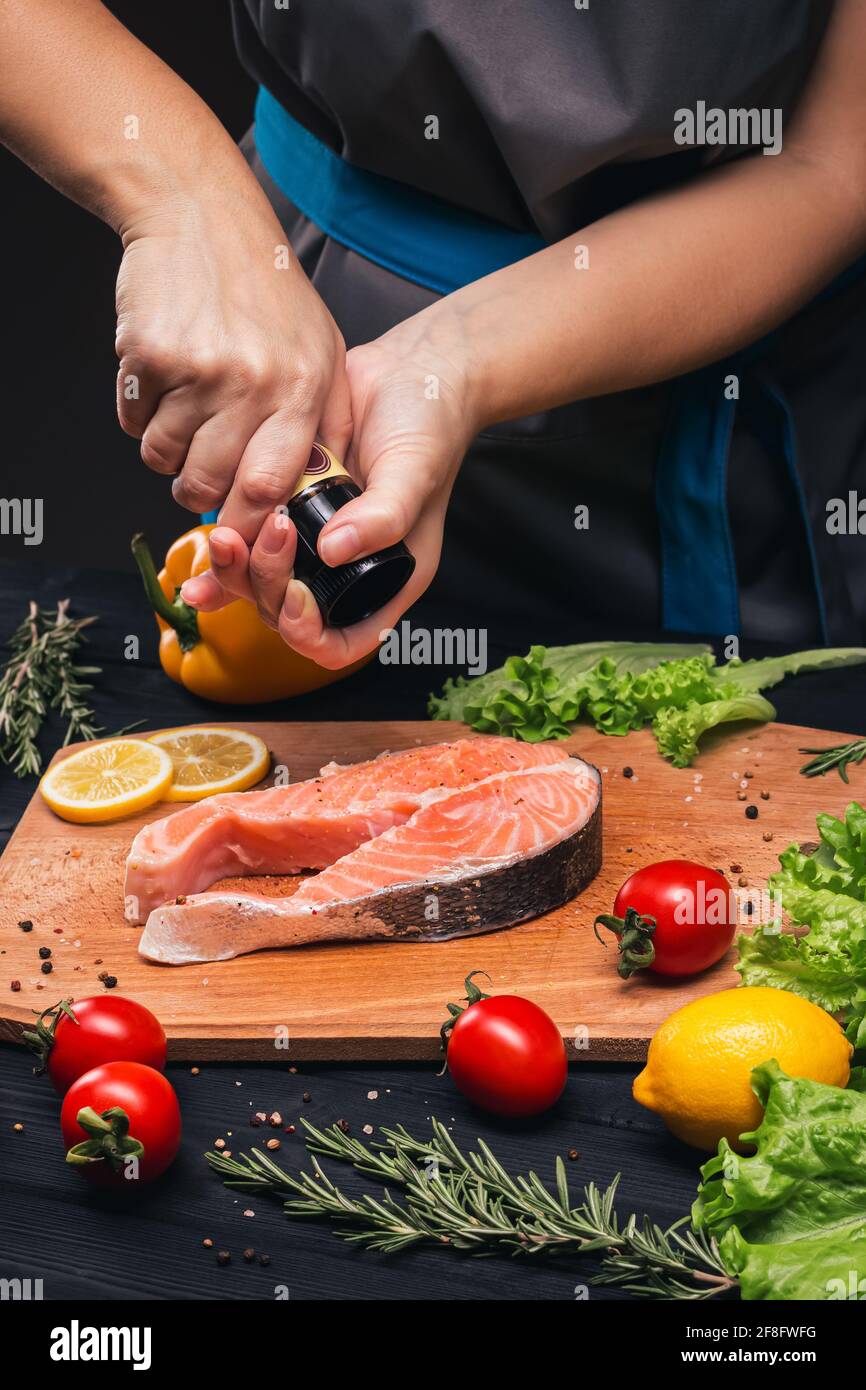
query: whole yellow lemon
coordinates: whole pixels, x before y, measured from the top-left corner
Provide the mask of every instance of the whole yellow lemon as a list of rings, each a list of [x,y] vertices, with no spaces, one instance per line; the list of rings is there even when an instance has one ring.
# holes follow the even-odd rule
[[[821,1008],[793,993],[766,987],[739,987],[696,999],[668,1016],[650,1043],[646,1066],[633,1083],[633,1095],[639,1103],[659,1114],[676,1137],[699,1149],[715,1151],[722,1136],[739,1149],[739,1136],[758,1127],[763,1110],[750,1085],[750,1071],[757,1065],[774,1058],[787,1074],[845,1087],[849,1079],[852,1048],[837,1022]]]

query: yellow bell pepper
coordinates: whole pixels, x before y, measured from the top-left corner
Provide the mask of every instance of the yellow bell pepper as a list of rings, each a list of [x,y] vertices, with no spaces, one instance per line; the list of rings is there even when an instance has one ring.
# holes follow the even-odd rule
[[[198,612],[182,601],[178,591],[185,580],[209,569],[208,535],[214,526],[202,524],[181,535],[169,548],[163,569],[157,575],[150,551],[143,536],[133,537],[132,549],[160,629],[159,658],[167,676],[202,698],[225,703],[262,703],[308,692],[340,680],[367,662],[373,654],[342,670],[326,670],[286,645],[279,634],[264,624],[253,604],[240,599],[213,613]]]

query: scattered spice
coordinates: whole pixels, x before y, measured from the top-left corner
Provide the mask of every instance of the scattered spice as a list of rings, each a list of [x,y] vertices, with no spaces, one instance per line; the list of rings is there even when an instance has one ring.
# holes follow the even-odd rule
[[[303,1103],[309,1103],[312,1099],[312,1095],[308,1092],[304,1092],[302,1097]]]
[[[106,989],[111,989],[115,988],[118,982],[116,976],[110,975],[106,975],[103,982]]]
[[[344,1119],[341,1119],[336,1122],[336,1126],[342,1133],[347,1134],[350,1132],[350,1126],[348,1121]]]
[[[214,1148],[218,1150],[224,1150],[226,1146],[226,1142],[225,1139],[219,1138],[214,1141]]]
[[[251,1209],[247,1209],[243,1211],[243,1216],[247,1218],[252,1218],[255,1216],[255,1212]]]
[[[53,963],[49,960],[44,960],[40,968],[43,974],[50,974],[53,969]]]
[[[26,919],[18,922],[19,927],[24,933],[33,931],[33,924],[32,920]]]
[[[200,1068],[194,1066],[191,1069],[190,1075],[196,1076],[200,1074]]]
[[[738,863],[731,863],[729,867],[732,874],[738,874],[743,872],[742,865]]]
[[[24,1132],[24,1127],[23,1123],[17,1122],[13,1125],[14,1132],[19,1133]]]
[[[267,1140],[265,1147],[269,1150],[274,1151],[279,1150],[281,1146],[281,1140],[274,1137]]]
[[[740,801],[747,801],[747,794],[744,790],[737,791],[737,799]]]
[[[219,1250],[216,1256],[216,1260],[219,1265],[228,1265],[231,1260],[230,1252],[225,1250]]]
[[[202,1243],[205,1248],[213,1248],[213,1240],[210,1238],[204,1238]]]
[[[270,1263],[270,1255],[263,1253],[258,1255],[258,1260],[259,1264],[263,1266],[268,1266]]]
[[[247,1263],[254,1261],[255,1257],[255,1252],[253,1248],[249,1247],[243,1251],[243,1258]]]
[[[283,1122],[281,1114],[275,1110],[268,1118],[268,1124],[272,1127],[276,1128],[281,1126]]]
[[[762,838],[766,842],[770,842],[774,839],[773,832],[769,831],[765,831]]]
[[[38,954],[41,960],[48,960],[52,954],[51,949],[45,946],[39,948]]]
[[[750,805],[746,807],[745,812],[746,817],[752,820],[757,819],[759,814],[758,806]]]
[[[622,774],[624,778],[630,779],[634,777],[634,772],[633,768],[629,766],[625,766],[622,770]]]
[[[19,992],[21,989],[21,982],[18,980],[12,980],[10,987],[12,992]]]
[[[738,879],[738,886],[743,888],[748,887],[748,879],[744,876],[740,876]]]
[[[770,792],[767,790],[762,790],[760,793],[761,799],[766,800],[770,800]]]
[[[568,1158],[573,1161],[579,1159],[579,1152],[573,1148],[568,1150]]]
[[[284,1132],[288,1134],[294,1134],[296,1128],[294,1124],[289,1124],[291,1125],[286,1126]]]

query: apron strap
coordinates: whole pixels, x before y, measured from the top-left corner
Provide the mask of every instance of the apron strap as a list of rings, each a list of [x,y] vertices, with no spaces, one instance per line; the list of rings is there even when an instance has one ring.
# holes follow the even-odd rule
[[[737,574],[727,506],[727,483],[729,450],[738,407],[769,455],[781,461],[793,490],[807,548],[823,643],[828,643],[827,615],[807,501],[797,463],[795,430],[790,410],[781,392],[749,367],[757,354],[754,348],[676,380],[656,470],[656,496],[661,546],[662,627],[667,630],[722,636],[738,634],[740,623]],[[737,376],[739,399],[730,399],[725,395],[726,378]]]
[[[347,162],[298,122],[263,86],[256,101],[254,140],[263,165],[283,194],[329,237],[405,279],[444,295],[545,248],[548,243],[536,233],[517,230]]]
[[[661,545],[662,628],[669,630],[720,635],[737,634],[740,620],[736,568],[727,510],[727,465],[737,402],[725,397],[724,378],[732,369],[729,364],[717,363],[675,380],[656,470],[655,488]]]

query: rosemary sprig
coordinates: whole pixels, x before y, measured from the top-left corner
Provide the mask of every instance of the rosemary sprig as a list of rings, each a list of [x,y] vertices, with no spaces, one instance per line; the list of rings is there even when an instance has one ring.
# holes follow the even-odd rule
[[[866,758],[866,738],[852,741],[846,744],[821,749],[815,748],[801,748],[799,753],[817,755],[799,769],[802,774],[809,777],[824,775],[835,767],[845,784],[849,782],[847,769],[849,764],[858,764]]]
[[[69,612],[70,600],[59,601],[56,611],[41,608],[31,600],[28,614],[9,641],[11,654],[0,677],[0,759],[19,777],[40,773],[43,764],[36,741],[49,710],[57,710],[67,723],[63,746],[76,739],[89,740],[101,733],[84,695],[93,687],[82,678],[99,673],[99,667],[78,665],[75,659],[85,628],[97,620],[93,617],[70,619]]]
[[[388,1255],[421,1241],[485,1256],[501,1250],[516,1255],[550,1252],[603,1253],[602,1271],[594,1281],[657,1297],[705,1299],[734,1288],[712,1239],[681,1231],[685,1218],[667,1231],[632,1216],[621,1229],[614,1207],[618,1178],[604,1191],[589,1183],[578,1206],[572,1206],[564,1162],[557,1157],[553,1192],[534,1174],[511,1176],[481,1139],[476,1152],[463,1153],[445,1127],[434,1118],[431,1140],[417,1140],[403,1127],[380,1129],[384,1141],[367,1146],[335,1125],[323,1132],[302,1118],[314,1170],[293,1177],[258,1149],[229,1158],[213,1151],[204,1156],[228,1187],[283,1195],[284,1209],[290,1217],[324,1218],[332,1222],[339,1238]],[[387,1184],[381,1196],[351,1197],[334,1184],[317,1161],[319,1156],[350,1164],[358,1172]],[[402,1190],[402,1202],[393,1197],[390,1187]]]

